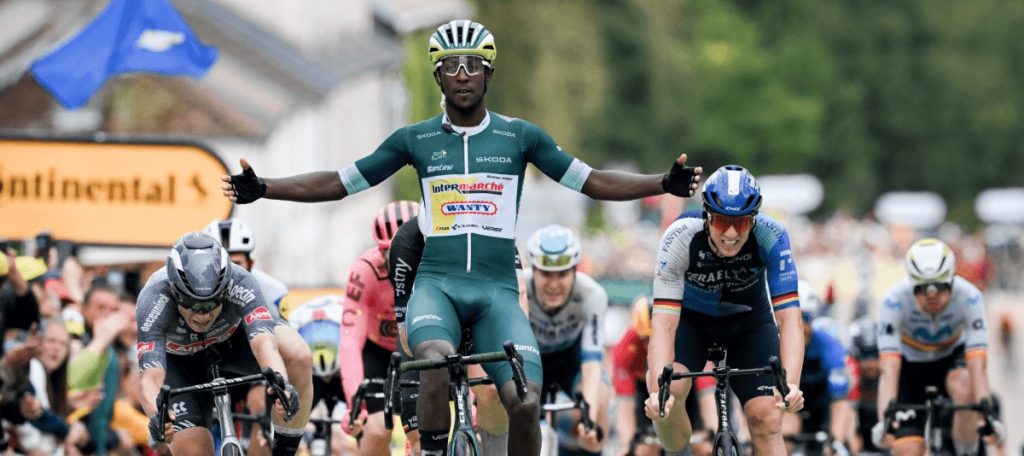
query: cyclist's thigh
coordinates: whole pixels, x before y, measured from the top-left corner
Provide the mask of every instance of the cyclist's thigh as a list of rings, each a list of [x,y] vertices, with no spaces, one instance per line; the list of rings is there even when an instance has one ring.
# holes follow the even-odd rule
[[[364,378],[369,379],[384,379],[387,375],[387,370],[389,366],[391,352],[367,340],[362,353],[362,359],[364,371]],[[384,407],[384,399],[381,397],[372,397],[378,393],[383,393],[383,385],[374,383],[367,385],[365,400],[367,412],[371,414],[383,411]]]
[[[766,367],[770,356],[779,356],[779,339],[778,330],[773,321],[764,321],[754,325],[740,335],[730,340],[726,347],[727,351],[726,363],[730,368],[744,369]],[[760,396],[774,396],[774,377],[770,374],[736,376],[730,379],[730,386],[742,404],[746,404],[750,399]]]
[[[918,363],[908,362],[904,357],[901,368],[898,383],[897,402],[903,404],[923,404],[926,398],[924,392],[926,386],[932,385],[936,386],[943,382],[929,378],[929,374],[937,372],[933,363]],[[898,439],[915,436],[919,437],[924,435],[924,429],[926,421],[925,413],[920,411],[897,412],[896,419],[900,425],[894,434]]]
[[[168,409],[174,412],[175,416],[173,425],[175,432],[194,427],[209,427],[208,419],[212,404],[209,393],[198,393],[194,392],[177,395],[170,398]],[[206,382],[207,363],[204,363],[201,355],[193,356],[182,356],[168,355],[166,361],[166,371],[165,384],[172,389],[196,385]]]
[[[704,331],[708,323],[706,318],[694,312],[687,311],[684,309],[680,315],[679,322],[675,335],[675,362],[682,364],[690,372],[702,371],[707,361],[707,347],[710,340]]]
[[[448,285],[444,279],[421,274],[416,280],[413,293],[409,302],[406,324],[410,347],[415,351],[417,346],[424,342],[432,340],[445,340],[455,347],[459,346],[461,327],[459,316],[452,300],[444,290]]]
[[[524,360],[524,370],[528,380],[543,385],[543,370],[538,345],[528,320],[519,307],[519,293],[514,281],[510,286],[488,285],[490,292],[486,303],[487,307],[481,312],[473,323],[472,331],[476,353],[503,351],[504,341],[512,341]],[[512,370],[507,362],[485,363],[484,368],[499,387],[512,379]]]

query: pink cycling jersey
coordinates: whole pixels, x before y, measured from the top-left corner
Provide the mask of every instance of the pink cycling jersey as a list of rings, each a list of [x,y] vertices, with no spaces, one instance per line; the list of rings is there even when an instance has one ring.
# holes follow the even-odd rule
[[[388,277],[386,260],[378,248],[374,247],[364,252],[351,266],[346,292],[342,322],[342,333],[339,356],[345,398],[350,398],[364,379],[362,353],[367,340],[393,353],[396,349],[398,330],[395,314],[393,289]]]

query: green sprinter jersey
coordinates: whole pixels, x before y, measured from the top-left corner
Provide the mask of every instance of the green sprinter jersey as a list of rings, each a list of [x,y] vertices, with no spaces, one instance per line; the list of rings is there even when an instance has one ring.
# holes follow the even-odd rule
[[[546,175],[573,190],[580,191],[591,170],[586,164],[562,151],[545,131],[531,123],[489,112],[481,124],[470,128],[451,127],[443,115],[397,130],[372,154],[339,171],[343,184],[350,195],[380,183],[407,164],[415,167],[420,181],[423,203],[418,221],[426,240],[419,273],[472,273],[491,278],[516,280],[512,263],[516,222],[526,163],[532,163]]]

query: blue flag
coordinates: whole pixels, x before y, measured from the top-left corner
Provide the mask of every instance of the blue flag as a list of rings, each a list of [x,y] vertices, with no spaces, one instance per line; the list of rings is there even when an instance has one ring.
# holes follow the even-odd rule
[[[50,92],[65,108],[74,109],[85,104],[110,76],[132,72],[141,72],[202,77],[217,59],[217,49],[202,44],[169,0],[111,0],[109,6],[77,35],[32,65],[31,71],[38,83]]]

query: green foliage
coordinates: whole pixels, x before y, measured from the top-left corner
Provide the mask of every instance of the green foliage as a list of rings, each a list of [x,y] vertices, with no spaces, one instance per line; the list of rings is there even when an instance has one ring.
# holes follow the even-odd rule
[[[487,99],[490,109],[530,120],[548,130],[567,150],[596,166],[630,160],[648,172],[661,172],[680,151],[689,153],[692,161],[711,169],[729,162],[739,162],[760,174],[811,172],[823,180],[827,191],[823,212],[843,208],[866,212],[882,192],[897,190],[929,190],[941,193],[950,207],[950,218],[973,223],[973,198],[986,187],[1022,185],[1024,129],[1019,128],[1024,111],[1024,41],[1024,3],[1017,0],[903,0],[888,2],[793,0],[592,0],[477,2],[477,18],[495,32],[499,50],[496,75]]]

